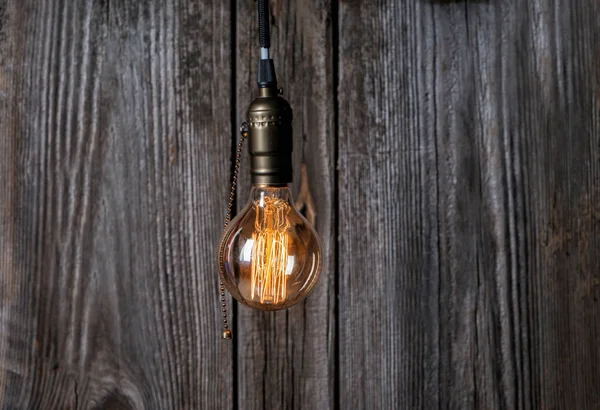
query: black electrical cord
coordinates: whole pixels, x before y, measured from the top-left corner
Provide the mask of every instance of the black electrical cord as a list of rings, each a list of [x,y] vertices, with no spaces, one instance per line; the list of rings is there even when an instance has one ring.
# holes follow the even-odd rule
[[[268,0],[258,0],[259,33],[261,52],[261,59],[259,60],[258,71],[258,84],[259,88],[277,88],[277,83],[274,65],[273,61],[270,57],[269,53],[270,43],[269,13],[268,4]]]
[[[269,17],[268,0],[258,0],[259,29],[260,47],[268,49],[270,48],[270,38],[269,21]]]

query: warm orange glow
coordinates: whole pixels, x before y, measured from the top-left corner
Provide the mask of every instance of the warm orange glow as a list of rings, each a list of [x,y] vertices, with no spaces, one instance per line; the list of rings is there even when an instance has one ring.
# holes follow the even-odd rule
[[[264,203],[256,207],[255,231],[252,235],[253,241],[253,255],[251,267],[251,299],[264,304],[279,304],[285,302],[287,295],[287,284],[286,271],[288,262],[290,238],[287,232],[290,225],[287,216],[291,209],[289,205],[282,199],[270,197],[260,198]]]

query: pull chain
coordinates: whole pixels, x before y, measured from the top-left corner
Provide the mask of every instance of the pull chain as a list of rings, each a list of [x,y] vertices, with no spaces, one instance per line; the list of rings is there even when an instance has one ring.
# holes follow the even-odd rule
[[[231,216],[236,192],[237,182],[241,160],[243,145],[248,135],[248,126],[245,121],[240,128],[241,138],[238,144],[235,162],[231,189],[224,225],[224,231],[226,230],[231,220]],[[220,287],[221,303],[223,315],[223,329],[222,339],[232,339],[232,333],[229,327],[225,292],[225,288],[223,282],[225,273],[224,268],[224,251],[222,247],[219,252]]]

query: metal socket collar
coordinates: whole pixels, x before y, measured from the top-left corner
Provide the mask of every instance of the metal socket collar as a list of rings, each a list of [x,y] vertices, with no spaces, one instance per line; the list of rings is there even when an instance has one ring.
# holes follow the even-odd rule
[[[271,185],[280,185],[292,182],[293,176],[292,156],[293,146],[293,140],[292,123],[293,115],[291,107],[287,101],[279,95],[278,90],[274,87],[260,88],[260,95],[250,105],[247,111],[247,119],[249,135],[249,148],[251,159],[252,184]]]

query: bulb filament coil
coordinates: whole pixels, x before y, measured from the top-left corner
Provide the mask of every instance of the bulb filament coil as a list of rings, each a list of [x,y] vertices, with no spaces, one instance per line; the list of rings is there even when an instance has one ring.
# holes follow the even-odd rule
[[[281,199],[270,197],[264,197],[255,203],[256,208],[255,231],[253,235],[253,255],[251,267],[251,298],[265,304],[279,304],[285,302],[287,295],[287,277],[286,273],[289,254],[290,239],[287,231],[290,226],[287,216],[291,209],[287,203]]]

